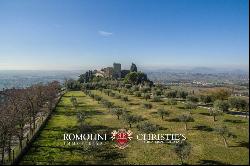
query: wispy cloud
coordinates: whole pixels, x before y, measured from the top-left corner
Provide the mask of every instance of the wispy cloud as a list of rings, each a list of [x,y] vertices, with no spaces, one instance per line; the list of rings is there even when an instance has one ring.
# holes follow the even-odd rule
[[[100,30],[99,32],[98,30],[99,35],[106,37],[109,37],[113,35],[113,33],[111,32],[104,31]]]

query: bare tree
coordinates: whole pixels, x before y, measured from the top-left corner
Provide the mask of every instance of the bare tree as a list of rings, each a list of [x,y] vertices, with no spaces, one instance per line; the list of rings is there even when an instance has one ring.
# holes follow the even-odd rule
[[[8,95],[9,108],[10,107],[12,107],[11,111],[12,110],[13,110],[15,114],[15,121],[16,131],[18,131],[14,134],[18,137],[19,140],[19,145],[21,150],[22,148],[22,143],[24,135],[24,127],[25,125],[28,121],[28,115],[27,106],[25,102],[24,101],[24,90],[22,89],[12,89]]]
[[[15,127],[12,127],[16,125],[16,121],[15,106],[12,104],[10,104],[10,100],[9,96],[5,96],[5,100],[4,103],[1,103],[0,108],[0,145],[2,153],[2,164],[4,164],[5,151],[7,150],[9,154],[9,158],[10,157],[11,149],[11,144],[12,138],[15,132]]]
[[[9,161],[11,156],[11,147],[15,139],[19,139],[19,146],[22,150],[23,146],[22,144],[24,137],[25,133],[24,126],[29,123],[31,133],[33,133],[36,127],[36,118],[43,115],[39,114],[44,107],[46,103],[49,103],[49,110],[51,110],[53,104],[58,95],[60,88],[60,84],[57,82],[53,82],[46,85],[40,84],[36,84],[30,87],[23,89],[16,89],[14,88],[10,89],[6,89],[0,92],[0,148],[2,152],[2,162],[3,164],[6,151],[9,153]]]

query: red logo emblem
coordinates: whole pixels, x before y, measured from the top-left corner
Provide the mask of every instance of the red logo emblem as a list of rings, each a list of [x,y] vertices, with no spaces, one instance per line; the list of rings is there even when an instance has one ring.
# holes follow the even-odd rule
[[[126,131],[126,129],[119,129],[118,131],[114,130],[111,134],[112,134],[112,140],[115,140],[116,144],[116,148],[117,147],[121,149],[123,149],[127,147],[128,145],[129,140],[130,140],[133,138],[131,137],[133,133],[130,130]]]

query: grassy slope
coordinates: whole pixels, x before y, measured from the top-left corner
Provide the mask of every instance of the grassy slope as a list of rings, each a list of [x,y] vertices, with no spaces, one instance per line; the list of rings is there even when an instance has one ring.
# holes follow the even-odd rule
[[[120,150],[113,147],[114,142],[106,142],[105,144],[92,149],[88,146],[78,146],[68,147],[63,145],[63,133],[73,133],[77,132],[77,123],[76,114],[70,102],[70,97],[75,95],[80,104],[77,110],[84,111],[88,111],[89,118],[85,121],[92,127],[93,133],[110,132],[114,129],[128,128],[128,125],[121,120],[119,120],[106,109],[95,101],[81,92],[68,92],[62,99],[48,124],[23,160],[20,164],[31,164],[32,160],[38,164],[96,164],[100,163],[105,164],[111,163],[116,164],[180,164],[179,160],[172,150],[172,145],[162,144],[146,144],[135,140],[131,141],[130,146],[124,150]],[[163,102],[153,103],[153,109],[148,110],[144,109],[142,104],[146,100],[128,94],[130,102],[126,103],[119,99],[115,99],[104,94],[98,91],[92,91],[112,101],[116,104],[124,107],[133,114],[137,115],[141,115],[148,121],[159,125],[164,128],[157,133],[181,133],[185,135],[192,146],[192,151],[187,162],[189,164],[215,163],[220,164],[247,164],[249,160],[248,156],[249,150],[246,146],[248,143],[248,122],[246,119],[229,115],[225,115],[222,117],[218,117],[218,121],[214,123],[212,117],[205,115],[207,110],[201,109],[195,110],[193,116],[195,121],[188,124],[189,131],[184,131],[184,124],[180,122],[171,122],[170,120],[181,114],[186,113],[181,104],[172,107],[163,105]],[[213,131],[204,131],[195,129],[198,126],[205,126],[208,128],[212,128],[222,123],[226,124],[232,132],[237,135],[237,139],[229,139],[229,148],[225,148],[221,137]],[[163,121],[156,113],[156,108],[164,107],[171,112],[170,117],[166,117]],[[133,124],[132,129],[135,135],[139,133]],[[232,122],[223,122],[226,120],[237,120],[238,123]]]

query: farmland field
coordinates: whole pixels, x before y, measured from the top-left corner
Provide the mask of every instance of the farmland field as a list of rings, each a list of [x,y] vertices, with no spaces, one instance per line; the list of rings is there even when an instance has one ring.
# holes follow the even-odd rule
[[[180,164],[180,161],[174,152],[172,144],[149,144],[133,139],[129,142],[129,147],[122,149],[114,147],[115,143],[112,141],[107,141],[100,145],[95,146],[87,145],[64,145],[63,133],[78,133],[79,123],[77,117],[77,113],[70,100],[72,96],[76,97],[78,104],[77,111],[84,112],[88,115],[84,123],[92,133],[110,133],[114,130],[125,128],[129,130],[129,125],[121,118],[119,119],[114,115],[110,113],[109,109],[105,107],[81,91],[68,91],[62,98],[47,125],[42,131],[31,147],[27,154],[26,153],[19,164]],[[128,102],[123,101],[107,95],[98,90],[92,90],[91,93],[98,95],[107,100],[112,102],[116,105],[126,109],[131,115],[141,115],[143,120],[160,126],[160,128],[156,133],[180,133],[184,135],[192,147],[190,156],[184,162],[188,164],[248,164],[249,156],[248,119],[227,114],[218,117],[216,122],[213,121],[213,117],[209,115],[207,110],[202,108],[198,108],[192,111],[193,122],[188,123],[188,130],[185,130],[183,122],[179,122],[174,120],[177,116],[187,113],[183,106],[179,101],[177,105],[164,105],[165,101],[157,102],[148,101],[153,105],[152,109],[146,109],[142,106],[146,99],[132,95],[127,95],[129,100]],[[228,139],[228,147],[224,147],[223,139],[213,130],[222,124],[226,125],[237,137]],[[170,116],[163,119],[157,114],[157,109],[163,107],[170,112]],[[131,129],[134,135],[141,133],[137,128],[135,123]]]

